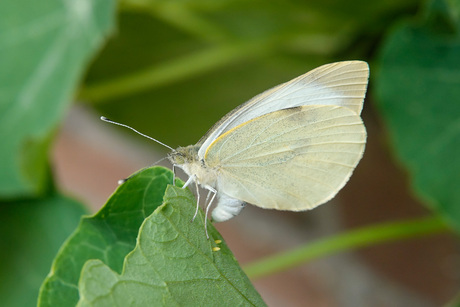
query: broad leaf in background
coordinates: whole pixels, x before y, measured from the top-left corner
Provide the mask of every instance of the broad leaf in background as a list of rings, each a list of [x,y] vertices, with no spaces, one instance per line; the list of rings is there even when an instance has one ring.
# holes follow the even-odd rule
[[[84,266],[79,284],[80,296],[79,306],[200,306],[264,306],[265,304],[246,276],[214,227],[209,226],[210,240],[206,239],[204,228],[204,217],[201,210],[194,222],[189,222],[195,211],[195,198],[191,192],[170,185],[166,191],[164,204],[145,220],[140,229],[136,249],[125,258],[123,273],[118,274],[100,260],[90,260]]]
[[[460,159],[460,3],[453,1],[436,0],[430,3],[421,24],[409,23],[403,24],[392,31],[384,43],[383,50],[380,59],[380,71],[376,80],[377,100],[390,135],[394,151],[409,171],[415,191],[435,211],[441,214],[456,230],[460,232],[460,191],[459,187]]]
[[[85,213],[82,205],[71,199],[55,194],[39,200],[26,200],[12,204],[6,203],[0,203],[0,256],[0,294],[2,306],[35,306],[37,301],[40,286],[49,271],[53,258],[64,241],[78,225],[81,215]]]
[[[35,1],[19,0],[0,1],[0,11],[2,15],[0,22],[0,138],[2,142],[0,153],[0,197],[8,199],[41,193],[47,181],[48,169],[47,153],[50,136],[70,101],[88,61],[113,26],[115,0],[84,0],[74,1],[52,0]]]
[[[99,259],[108,265],[113,270],[121,273],[124,258],[135,246],[139,228],[146,217],[150,215],[156,208],[162,204],[165,191],[168,184],[172,183],[173,174],[170,170],[159,167],[153,167],[140,172],[119,187],[100,211],[92,217],[83,218],[78,227],[63,246],[54,261],[50,274],[44,282],[40,291],[39,306],[75,306],[79,299],[77,287],[81,270],[85,262],[90,259]]]

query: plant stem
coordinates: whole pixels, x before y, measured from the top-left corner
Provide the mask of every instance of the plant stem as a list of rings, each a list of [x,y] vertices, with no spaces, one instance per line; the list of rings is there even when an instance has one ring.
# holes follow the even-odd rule
[[[248,276],[252,280],[289,269],[314,259],[334,254],[338,252],[353,249],[364,247],[386,242],[395,241],[437,233],[449,230],[449,227],[438,217],[425,217],[407,221],[384,223],[378,225],[374,225],[351,231],[328,238],[308,243],[296,249],[266,258],[244,266],[244,270]]]
[[[144,90],[166,85],[166,84],[190,77],[234,62],[270,51],[271,40],[262,42],[254,42],[236,43],[210,48],[179,58],[160,64],[156,64],[141,71],[86,87],[81,90],[79,97],[82,100],[98,103],[115,98],[119,98]]]

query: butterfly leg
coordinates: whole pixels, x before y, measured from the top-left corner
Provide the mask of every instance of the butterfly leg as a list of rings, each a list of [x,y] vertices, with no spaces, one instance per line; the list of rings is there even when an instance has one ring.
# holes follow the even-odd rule
[[[197,205],[195,213],[191,221],[192,222],[193,222],[197,215],[199,208],[199,203],[197,200]],[[209,190],[205,201],[205,204],[207,204],[210,196],[212,192],[213,191]]]
[[[183,189],[185,189],[188,185],[194,181],[195,181],[196,177],[196,175],[191,175],[185,183],[182,188]]]
[[[200,196],[198,184],[196,180],[195,179],[195,184],[197,196],[197,201],[196,210],[192,219],[191,222],[193,222],[197,215],[199,208],[200,200]]]
[[[217,190],[209,188],[208,188],[210,192],[214,193],[209,203],[207,204],[205,216],[205,230],[207,239],[209,239],[209,237],[207,229],[208,213],[212,203],[214,200],[217,194]]]
[[[173,174],[173,178],[172,183],[174,187],[175,185],[175,177],[176,179],[175,169],[176,165],[174,163],[172,167]]]
[[[197,180],[194,179],[196,179],[196,175],[191,175],[193,176],[190,176],[182,188],[186,188],[193,180],[195,183],[197,198],[197,203],[195,213],[191,221],[192,222],[193,222],[197,215],[199,208],[200,200],[200,196],[198,184]],[[209,193],[208,196],[209,198]]]

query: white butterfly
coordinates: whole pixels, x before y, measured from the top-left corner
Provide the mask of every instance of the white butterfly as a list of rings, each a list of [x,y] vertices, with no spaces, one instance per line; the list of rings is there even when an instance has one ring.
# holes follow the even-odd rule
[[[366,141],[366,131],[360,116],[368,82],[369,70],[367,63],[360,61],[346,61],[324,65],[294,79],[266,91],[233,110],[216,123],[197,144],[175,149],[165,145],[172,150],[168,157],[174,166],[182,168],[189,177],[185,185],[195,182],[210,191],[213,195],[207,206],[206,213],[217,195],[217,205],[212,213],[213,220],[217,222],[225,221],[237,215],[247,203],[266,208],[283,210],[300,211],[311,209],[331,199],[345,185],[362,156]]]

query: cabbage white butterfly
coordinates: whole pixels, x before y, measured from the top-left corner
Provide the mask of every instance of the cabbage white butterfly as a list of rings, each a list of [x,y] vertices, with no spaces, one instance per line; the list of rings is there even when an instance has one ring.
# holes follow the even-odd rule
[[[174,149],[152,138],[147,137],[171,149],[168,157],[172,164],[184,170],[189,177],[184,187],[193,182],[210,191],[211,199],[207,204],[206,215],[216,196],[217,204],[212,213],[212,219],[217,222],[226,221],[237,215],[247,203],[264,208],[295,211],[302,211],[311,209],[331,199],[345,185],[362,156],[366,141],[366,131],[360,116],[367,87],[369,72],[368,63],[361,61],[344,61],[321,66],[292,80],[265,91],[227,114],[210,129],[197,144]],[[103,120],[118,124],[103,117]]]

